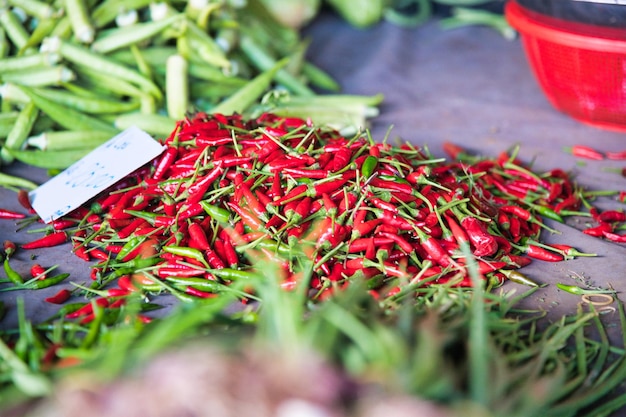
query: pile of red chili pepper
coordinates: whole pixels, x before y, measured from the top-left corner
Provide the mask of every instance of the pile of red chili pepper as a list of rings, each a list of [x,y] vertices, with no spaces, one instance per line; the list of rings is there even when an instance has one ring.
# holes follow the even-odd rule
[[[510,151],[491,159],[470,156],[457,146],[447,143],[445,149],[452,159],[434,158],[428,150],[406,143],[396,146],[376,142],[365,132],[346,138],[336,130],[312,125],[309,121],[266,114],[247,120],[240,116],[198,113],[181,121],[163,144],[167,147],[163,154],[81,208],[52,223],[55,232],[21,247],[34,248],[71,241],[74,254],[93,263],[91,292],[99,294],[102,307],[123,303],[124,296],[133,292],[169,292],[184,300],[215,297],[233,282],[253,279],[258,272],[250,253],[262,254],[280,264],[281,284],[288,289],[310,274],[311,299],[320,299],[355,280],[365,280],[373,296],[383,298],[427,285],[472,286],[463,245],[472,251],[482,278],[493,285],[508,279],[533,285],[517,270],[535,259],[553,262],[589,255],[571,246],[541,243],[539,239],[546,217],[562,222],[565,215],[576,215],[584,200],[567,173],[557,169],[539,174],[529,169]],[[611,238],[616,224],[625,220],[621,212],[602,212],[591,211],[599,226],[584,231]],[[67,317],[87,317],[91,303]],[[68,293],[53,301],[62,302]]]

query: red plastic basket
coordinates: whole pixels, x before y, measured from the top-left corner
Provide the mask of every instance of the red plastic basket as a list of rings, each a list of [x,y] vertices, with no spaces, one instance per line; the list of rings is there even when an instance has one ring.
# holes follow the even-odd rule
[[[605,27],[585,24],[557,19],[526,9],[513,0],[506,3],[505,15],[509,23],[520,33],[523,46],[533,72],[544,93],[555,108],[582,122],[598,127],[626,132],[626,29]]]

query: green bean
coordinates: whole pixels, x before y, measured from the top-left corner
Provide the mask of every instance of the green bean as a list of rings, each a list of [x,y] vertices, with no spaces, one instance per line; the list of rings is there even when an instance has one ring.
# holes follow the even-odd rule
[[[93,42],[95,35],[95,29],[89,17],[87,6],[84,0],[64,0],[65,10],[69,18],[73,32],[77,40],[82,43],[89,43]]]
[[[195,63],[192,61],[189,62],[189,72],[190,76],[203,80],[216,82],[221,84],[225,84],[237,86],[242,86],[249,81],[244,78],[224,74],[224,72],[214,67],[203,64]]]
[[[112,78],[106,74],[88,67],[84,67],[80,65],[76,65],[74,68],[78,76],[78,78],[87,83],[91,89],[96,91],[101,95],[109,95],[113,94],[119,96],[119,97],[128,96],[139,98],[147,94],[137,87],[129,82]]]
[[[218,101],[224,99],[224,98],[233,94],[241,87],[236,85],[231,85],[213,82],[194,82],[190,94],[190,99],[196,103],[196,105],[200,106],[202,102],[209,102],[214,104]]]
[[[86,148],[82,149],[70,149],[54,151],[30,150],[8,150],[9,154],[14,158],[26,164],[37,167],[48,169],[65,169],[85,156],[93,149],[90,148]]]
[[[129,113],[124,115],[120,115],[115,118],[114,125],[119,129],[124,130],[132,126],[136,126],[144,131],[157,136],[167,137],[172,132],[176,126],[176,120],[167,116],[156,114]]]
[[[184,33],[183,37],[185,37],[193,51],[207,63],[218,67],[227,68],[231,65],[223,50],[218,46],[210,35],[201,29],[193,22],[187,19],[184,24]],[[183,52],[182,55],[188,57]]]
[[[309,62],[304,62],[302,68],[303,73],[311,83],[311,84],[328,91],[336,92],[340,91],[340,87],[338,83],[326,72],[320,68]]]
[[[4,102],[13,104],[25,104],[29,102],[30,98],[16,85],[8,82],[0,86],[0,96]]]
[[[0,151],[0,159],[6,163],[10,163],[14,160],[10,151],[21,148],[31,132],[33,125],[38,115],[38,111],[34,103],[31,102],[26,104],[19,113],[14,126],[9,133],[5,141],[4,146]]]
[[[4,138],[7,137],[12,128],[16,121],[19,113],[16,111],[12,111],[10,112],[6,112],[0,113],[0,138]]]
[[[33,31],[31,32],[27,42],[24,48],[38,48],[42,41],[47,37],[51,35],[57,26],[61,19],[61,16],[55,16],[50,18],[43,20],[38,21],[37,25]]]
[[[7,174],[0,172],[0,185],[6,188],[15,189],[24,188],[22,189],[32,190],[38,187],[37,184],[27,179]]]
[[[58,20],[56,25],[54,29],[52,30],[51,35],[52,38],[57,37],[64,39],[70,38],[72,33],[72,28],[70,20],[68,16],[64,15]],[[42,42],[46,39],[44,38]]]
[[[28,31],[23,26],[16,14],[10,8],[0,9],[0,24],[4,29],[8,37],[16,48],[20,50],[27,44],[29,36]]]
[[[36,0],[8,0],[8,3],[25,11],[29,15],[37,18],[40,23],[50,18],[59,13],[60,12],[50,5],[42,1]]]
[[[48,53],[39,53],[23,56],[17,56],[5,58],[0,61],[0,73],[4,73],[6,71],[12,71],[30,69],[34,67],[49,67],[55,65],[60,61],[60,57],[58,54]]]
[[[164,63],[167,57],[177,53],[176,47],[168,46],[152,46],[141,51],[144,58],[152,67],[160,66],[165,69]],[[135,59],[135,58],[131,50],[125,49],[117,50],[108,55],[114,60],[127,65],[132,65]]]
[[[103,98],[95,97],[78,96],[74,93],[57,89],[39,88],[34,88],[33,92],[44,98],[56,103],[72,108],[85,113],[94,114],[119,113],[123,113],[139,109],[139,102],[133,101],[112,100]]]
[[[109,124],[98,119],[75,110],[66,106],[60,105],[49,100],[35,93],[32,89],[25,87],[21,87],[24,92],[31,98],[37,107],[62,126],[70,130],[93,130],[108,131],[112,133],[118,133],[118,130]]]
[[[64,65],[55,65],[57,66],[34,68],[23,70],[6,71],[2,75],[3,81],[17,84],[25,86],[37,87],[46,86],[59,85],[66,82],[74,80],[76,77],[75,73],[70,69]]]
[[[10,48],[10,46],[4,27],[0,26],[0,58],[3,58],[7,56],[9,52]]]
[[[125,27],[117,28],[109,32],[104,36],[97,38],[93,43],[91,47],[95,52],[105,54],[146,40],[152,37],[166,29],[171,27],[180,21],[185,17],[181,14],[176,14],[165,19],[157,21],[153,21],[145,23],[140,23]]]
[[[166,88],[166,97],[167,113],[169,117],[176,119],[183,119],[188,109],[189,97],[189,86],[187,66],[187,61],[181,55],[172,55],[167,59]]]
[[[102,28],[114,21],[121,11],[137,10],[149,6],[153,0],[106,0],[99,3],[95,8],[91,16],[91,20],[96,28]]]
[[[140,73],[148,78],[153,79],[153,73],[152,69],[137,45],[135,44],[129,47],[129,49],[132,53],[135,62],[138,69]]]
[[[247,79],[230,75],[226,75],[222,69],[209,65],[203,60],[199,60],[198,57],[187,56],[189,76],[197,78],[201,80],[212,81],[234,85],[241,86],[247,82]],[[164,75],[166,71],[165,63],[168,57],[179,52],[176,48],[167,46],[154,46],[140,51],[142,56],[154,70],[157,73]],[[131,50],[121,50],[112,53],[108,56],[115,60],[128,65],[133,65],[135,58]]]
[[[254,40],[249,36],[242,36],[240,44],[241,49],[257,68],[262,71],[265,71],[272,67],[276,63],[275,59]],[[282,70],[276,73],[276,81],[295,94],[305,96],[313,96],[314,92],[304,84],[292,75],[286,71]]]
[[[116,82],[115,78],[136,84],[154,96],[159,100],[163,99],[161,90],[151,81],[136,71],[114,61],[108,58],[97,54],[83,47],[57,38],[56,39],[47,38],[43,45],[44,49],[58,50],[64,58],[73,63],[93,70],[105,75]]]
[[[43,151],[47,150],[52,151],[76,149],[92,149],[98,146],[112,138],[111,132],[94,131],[91,130],[87,131],[47,131],[36,136],[32,136],[27,139],[27,145],[37,148]]]
[[[210,110],[214,113],[231,114],[236,112],[241,113],[256,101],[269,87],[273,78],[282,67],[288,63],[287,58],[276,63],[274,67],[260,74],[232,95]]]

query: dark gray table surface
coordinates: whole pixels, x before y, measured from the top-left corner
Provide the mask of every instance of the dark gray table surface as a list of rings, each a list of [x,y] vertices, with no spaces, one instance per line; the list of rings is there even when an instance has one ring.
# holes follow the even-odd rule
[[[563,147],[574,144],[587,144],[608,152],[626,149],[626,134],[607,131],[584,125],[553,109],[544,96],[530,71],[519,40],[509,41],[488,28],[472,27],[442,31],[435,21],[415,29],[406,29],[384,23],[365,30],[352,28],[335,16],[323,15],[303,33],[312,39],[308,57],[336,78],[343,87],[343,93],[368,95],[382,93],[385,97],[380,116],[371,121],[374,139],[382,140],[391,125],[391,137],[398,137],[418,145],[427,145],[436,156],[443,156],[441,145],[445,140],[458,143],[484,155],[494,156],[516,144],[521,144],[520,158],[533,161],[537,170],[560,168],[574,172],[580,185],[593,189],[626,190],[626,179],[604,168],[626,166],[619,161],[588,161],[583,164],[563,151]],[[535,262],[523,271],[538,282],[550,284],[528,300],[536,307],[545,309],[554,317],[575,311],[581,297],[557,291],[555,282],[575,283],[571,275],[583,276],[599,286],[611,285],[622,294],[626,288],[626,247],[581,234],[582,223],[571,222],[566,225],[548,223],[562,232],[557,235],[544,235],[544,241],[572,244],[582,251],[598,253],[598,257],[555,263]],[[43,265],[59,264],[58,271],[70,272],[74,281],[88,281],[88,264],[71,255],[69,245],[56,248],[18,253],[13,264],[19,272],[26,273],[32,261],[31,254]],[[53,288],[36,292],[3,292],[0,296],[10,311],[0,327],[12,326],[15,322],[15,301],[18,296],[24,297],[28,316],[35,319],[45,317],[57,308],[41,300],[59,289]],[[39,182],[46,180],[45,172],[18,164],[1,168],[4,172],[18,174]],[[32,238],[24,233],[16,234],[13,221],[0,221],[0,238],[23,242]],[[0,208],[19,209],[14,192],[0,188]],[[618,203],[608,198],[601,201],[602,207],[623,207]],[[515,283],[505,288],[522,291]],[[618,337],[616,328],[611,336]]]

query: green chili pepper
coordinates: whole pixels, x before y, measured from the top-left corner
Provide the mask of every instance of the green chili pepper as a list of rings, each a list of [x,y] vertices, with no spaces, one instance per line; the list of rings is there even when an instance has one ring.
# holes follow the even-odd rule
[[[122,260],[127,256],[147,239],[147,236],[134,236],[126,242],[118,254],[115,259]]]
[[[222,284],[216,281],[204,278],[190,277],[176,277],[167,277],[166,281],[179,285],[190,286],[200,290],[214,292],[218,292],[223,290],[225,286]]]
[[[70,273],[62,273],[55,276],[41,280],[36,280],[25,284],[24,287],[30,289],[34,290],[46,288],[57,284],[63,281],[69,277]]]
[[[205,201],[200,201],[200,204],[205,211],[210,217],[214,219],[220,223],[228,223],[230,219],[230,212],[223,208],[213,205],[212,205]]]
[[[248,280],[252,279],[258,275],[258,273],[251,271],[241,270],[230,268],[223,268],[221,269],[212,269],[207,272],[211,273],[211,274],[223,279],[230,280]]]
[[[166,252],[176,255],[181,256],[199,261],[205,266],[209,269],[209,266],[205,258],[203,253],[199,250],[195,248],[188,247],[174,246],[164,246],[163,249]]]
[[[9,259],[10,258],[6,257],[3,263],[4,265],[4,270],[9,280],[16,285],[23,285],[24,281],[20,274],[15,271],[11,266],[9,263]]]
[[[539,287],[539,284],[529,278],[525,275],[515,270],[509,270],[503,269],[499,271],[501,272],[511,281],[519,284],[526,285],[532,287]]]
[[[376,168],[378,163],[378,159],[370,154],[365,160],[362,166],[361,171],[363,177],[368,178],[370,177]]]
[[[557,213],[552,209],[550,207],[538,205],[537,206],[533,206],[533,207],[538,214],[544,217],[560,222],[560,223],[564,223],[564,218],[563,220],[562,216]]]
[[[569,293],[577,295],[583,295],[588,294],[586,295],[599,294],[613,294],[616,292],[613,290],[597,290],[585,289],[575,285],[570,285],[561,283],[557,283],[556,286],[560,289]]]

